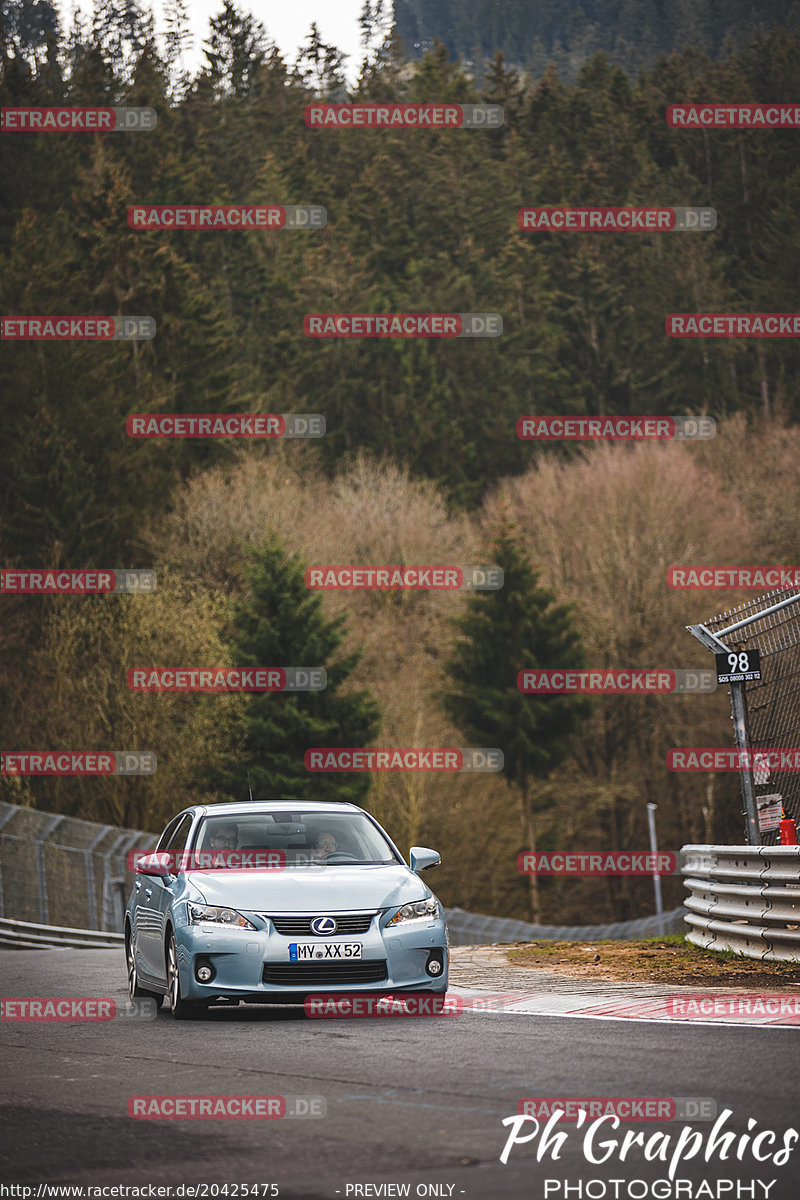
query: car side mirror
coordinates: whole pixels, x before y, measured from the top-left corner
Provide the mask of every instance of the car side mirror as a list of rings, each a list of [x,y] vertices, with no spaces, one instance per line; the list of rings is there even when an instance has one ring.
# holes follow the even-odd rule
[[[411,870],[416,873],[440,865],[441,861],[441,857],[437,851],[425,847],[415,846],[411,846],[409,853],[409,858]]]
[[[139,859],[136,864],[135,871],[141,874],[158,877],[165,879],[175,873],[169,868],[173,865],[174,854],[166,851],[152,852]]]

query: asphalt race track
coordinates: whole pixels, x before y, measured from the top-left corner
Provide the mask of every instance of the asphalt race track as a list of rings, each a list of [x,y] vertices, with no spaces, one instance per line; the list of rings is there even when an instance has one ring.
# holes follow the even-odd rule
[[[447,1019],[314,1020],[286,1008],[218,1009],[201,1022],[173,1022],[164,1008],[155,1020],[2,1022],[2,1182],[154,1185],[275,1183],[281,1197],[449,1196],[506,1200],[606,1200],[614,1196],[640,1198],[769,1196],[769,1200],[795,1200],[800,1194],[800,1149],[781,1167],[752,1158],[682,1162],[675,1179],[694,1181],[678,1192],[666,1184],[667,1163],[647,1160],[637,1146],[626,1162],[587,1163],[576,1125],[559,1126],[569,1132],[559,1159],[536,1162],[537,1139],[512,1149],[506,1166],[499,1161],[508,1134],[501,1124],[524,1096],[710,1097],[734,1113],[724,1128],[737,1132],[773,1130],[781,1147],[784,1131],[798,1122],[798,1029],[583,1019],[502,1012],[467,1012]],[[123,955],[114,951],[7,951],[0,953],[2,996],[110,996],[120,1004],[126,999]],[[129,1096],[166,1095],[321,1096],[327,1109],[325,1117],[266,1120],[133,1119],[126,1114]],[[677,1121],[604,1128],[599,1145],[632,1129],[670,1133],[674,1142],[686,1123]],[[687,1122],[706,1136],[713,1122]]]

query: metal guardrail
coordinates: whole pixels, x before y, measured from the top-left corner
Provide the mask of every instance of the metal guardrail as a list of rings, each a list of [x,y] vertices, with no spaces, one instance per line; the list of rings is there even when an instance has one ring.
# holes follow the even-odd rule
[[[569,941],[633,940],[683,932],[686,909],[681,906],[667,913],[604,925],[568,926],[542,925],[472,913],[456,908],[445,910],[451,945],[490,944],[540,940]]]
[[[4,919],[0,919],[0,949],[87,949],[91,948],[106,949],[115,949],[122,948],[124,941],[124,935],[110,932],[103,932],[86,929],[75,929]]]
[[[686,921],[691,927],[687,939],[700,947],[719,951],[732,950],[745,956],[769,961],[800,962],[800,846],[729,846],[690,845],[683,847],[684,863],[682,871],[690,895],[686,902]]]
[[[457,907],[446,910],[451,944],[462,945],[541,940],[631,940],[682,932],[686,921],[690,927],[688,939],[699,946],[716,950],[733,950],[753,958],[800,963],[800,846],[729,846],[691,845],[683,847],[685,885],[691,894],[685,905],[662,915],[604,925],[549,926],[467,912]],[[155,835],[106,827],[0,803],[0,948],[119,948],[122,944],[122,916],[129,884],[125,852],[134,845],[148,847],[156,841]],[[92,929],[48,923],[54,917],[96,926]],[[62,913],[60,899],[66,892],[74,902]],[[39,925],[24,918],[39,914]],[[66,830],[74,844],[64,845]],[[37,888],[30,892],[31,873]],[[100,915],[104,930],[97,931]],[[18,913],[7,912],[13,903]]]

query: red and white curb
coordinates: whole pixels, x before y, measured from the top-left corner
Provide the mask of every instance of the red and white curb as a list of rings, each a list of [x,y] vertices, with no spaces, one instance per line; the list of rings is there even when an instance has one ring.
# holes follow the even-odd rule
[[[641,983],[624,984],[596,982],[535,967],[519,967],[507,961],[507,947],[490,945],[456,947],[451,950],[451,984],[448,995],[462,999],[464,1011],[485,1015],[500,1013],[527,1016],[670,1023],[686,1026],[721,1025],[781,1028],[800,1028],[800,987],[781,980],[772,991],[741,987],[714,988]]]
[[[463,1012],[474,1012],[486,1015],[495,1014],[564,1017],[605,1020],[633,1020],[643,1022],[664,1022],[691,1026],[722,1025],[800,1028],[800,1011],[795,1014],[768,1012],[770,996],[766,993],[753,993],[751,997],[756,1008],[763,1006],[765,1011],[755,1011],[748,1014],[676,1015],[669,1004],[670,998],[679,996],[682,1001],[692,999],[693,993],[686,991],[670,992],[659,998],[639,998],[621,999],[619,995],[604,995],[600,986],[588,1004],[586,992],[581,996],[557,995],[541,992],[505,994],[487,989],[469,989],[454,987],[447,994],[463,999]],[[699,990],[696,994],[698,1002],[710,994]],[[745,994],[739,991],[728,995],[740,997]],[[726,993],[718,992],[719,999],[724,1001]],[[800,1010],[800,992],[796,1001]]]

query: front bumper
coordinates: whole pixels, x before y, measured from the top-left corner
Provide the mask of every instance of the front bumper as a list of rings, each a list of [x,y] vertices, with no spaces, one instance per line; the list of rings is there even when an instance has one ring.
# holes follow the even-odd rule
[[[249,930],[209,924],[181,924],[175,930],[181,993],[188,1000],[238,999],[260,1002],[301,1003],[306,995],[325,993],[384,993],[398,991],[447,992],[448,983],[448,954],[446,924],[442,918],[409,922],[406,926],[385,927],[386,913],[376,913],[366,933],[330,937],[278,933],[268,916],[240,910],[257,929]],[[289,948],[292,942],[319,944],[321,950],[329,941],[351,941],[362,943],[362,959],[291,962]],[[196,969],[204,963],[210,966],[214,976],[207,984],[197,980]],[[443,968],[438,975],[430,975],[425,968],[432,957],[439,958]]]

